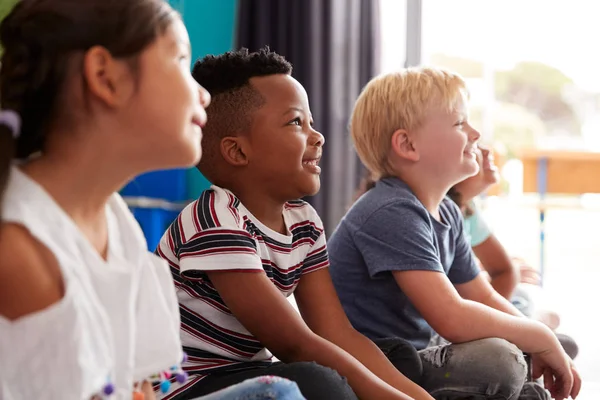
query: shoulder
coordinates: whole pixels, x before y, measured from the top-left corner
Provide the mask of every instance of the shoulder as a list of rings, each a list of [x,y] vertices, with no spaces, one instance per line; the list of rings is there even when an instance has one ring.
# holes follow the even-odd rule
[[[332,237],[332,241],[341,240],[345,237],[353,237],[355,243],[365,243],[365,238],[377,238],[376,240],[387,243],[396,243],[416,236],[429,238],[433,230],[431,218],[428,212],[415,196],[407,196],[405,197],[386,197],[385,201],[376,201],[366,198],[353,206],[343,219]]]
[[[115,220],[119,228],[119,237],[129,246],[134,245],[137,251],[146,250],[147,244],[144,234],[139,224],[125,201],[118,193],[114,193],[109,200],[108,205],[109,209],[115,217]]]
[[[426,210],[408,186],[400,180],[395,178],[387,178],[377,183],[377,185],[358,200],[352,208],[353,211],[362,215],[367,218],[375,216],[376,217],[390,213],[396,216],[413,213],[425,216],[428,214]]]
[[[464,219],[465,225],[465,229],[469,236],[471,246],[477,246],[481,244],[486,240],[492,235],[492,231],[477,207],[475,205],[472,207],[473,213],[469,216]]]
[[[377,207],[373,207],[365,215],[365,222],[372,224],[376,223],[381,226],[398,227],[400,223],[403,227],[424,224],[431,225],[431,220],[428,212],[425,208],[414,195],[407,195],[404,197],[396,197],[387,199],[385,202],[380,202]]]
[[[325,238],[324,231],[324,225],[317,212],[307,201],[300,200],[287,202],[284,207],[284,212],[286,223],[293,237],[293,247],[298,248],[296,244],[307,242],[314,246],[317,243],[324,243]]]
[[[240,200],[230,191],[213,185],[211,188],[206,190],[201,193],[198,199],[187,206],[180,216],[182,223],[192,224],[198,232],[214,228],[243,228],[243,217],[240,208]]]
[[[311,223],[317,227],[323,230],[323,224],[321,219],[317,212],[312,205],[307,202],[303,200],[294,200],[286,203],[284,207],[284,211],[288,216],[292,223],[293,224],[302,223],[306,222]]]
[[[58,262],[50,250],[32,236],[27,229],[19,225],[5,223],[0,226],[0,254],[2,254],[2,263],[0,263],[0,314],[10,321],[43,309],[59,301],[64,296],[64,285],[61,271]]]

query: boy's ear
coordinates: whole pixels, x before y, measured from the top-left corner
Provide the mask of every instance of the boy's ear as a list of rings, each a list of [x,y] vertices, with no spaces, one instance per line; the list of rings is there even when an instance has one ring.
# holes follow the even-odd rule
[[[234,166],[239,167],[244,166],[248,164],[247,141],[241,136],[235,136],[231,137],[226,137],[221,140],[220,147],[221,153],[226,162]]]
[[[420,157],[413,139],[409,132],[403,129],[398,129],[392,134],[391,143],[392,148],[393,152],[403,159],[414,162],[418,161]]]

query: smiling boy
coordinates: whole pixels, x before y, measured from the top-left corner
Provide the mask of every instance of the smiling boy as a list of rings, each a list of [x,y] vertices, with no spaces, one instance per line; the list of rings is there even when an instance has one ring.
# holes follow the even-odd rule
[[[170,262],[180,304],[182,341],[189,358],[184,368],[193,376],[189,382],[175,391],[177,399],[194,398],[259,375],[277,375],[295,381],[306,399],[410,399],[402,391],[417,399],[432,399],[427,393],[400,373],[372,342],[352,328],[338,300],[328,271],[329,261],[323,225],[315,210],[300,198],[317,193],[320,187],[319,165],[325,137],[314,129],[307,95],[302,85],[291,76],[291,65],[281,56],[264,49],[253,54],[245,50],[207,57],[196,63],[192,74],[213,95],[202,145],[206,155],[197,167],[214,185],[183,211],[162,238],[156,253]],[[300,316],[285,298],[293,293],[300,312]],[[418,369],[420,361],[414,350],[412,361]],[[271,352],[283,362],[273,364]]]

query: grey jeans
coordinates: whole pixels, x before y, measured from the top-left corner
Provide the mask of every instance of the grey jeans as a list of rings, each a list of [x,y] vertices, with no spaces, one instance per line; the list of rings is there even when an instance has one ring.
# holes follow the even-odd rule
[[[493,338],[458,344],[445,344],[429,347],[416,353],[420,360],[420,366],[407,362],[415,350],[409,343],[399,338],[394,338],[375,341],[398,370],[425,389],[437,400],[550,400],[549,394],[540,386],[531,382],[526,382],[527,367],[523,354],[517,347],[502,339]]]

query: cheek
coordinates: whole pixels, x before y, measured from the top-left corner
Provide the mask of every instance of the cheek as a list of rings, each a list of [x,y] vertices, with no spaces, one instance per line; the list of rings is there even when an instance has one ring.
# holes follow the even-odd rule
[[[276,144],[274,148],[284,154],[288,161],[289,162],[300,160],[302,159],[306,150],[306,138],[301,134],[294,134],[288,135],[285,139],[280,141],[280,143]]]
[[[161,121],[155,119],[156,124],[163,127],[171,130],[170,135],[185,134],[188,129],[192,129],[191,121],[193,117],[194,103],[194,96],[192,90],[183,78],[169,80],[170,86],[164,92],[163,98],[156,98],[159,109],[156,110],[156,117],[162,119]],[[170,124],[167,128],[166,124]]]

